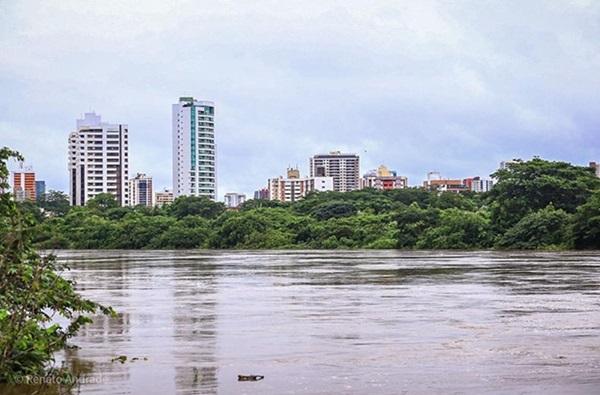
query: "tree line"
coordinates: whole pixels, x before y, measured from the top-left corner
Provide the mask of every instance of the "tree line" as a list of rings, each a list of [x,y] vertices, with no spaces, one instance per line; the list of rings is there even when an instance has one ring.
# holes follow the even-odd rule
[[[223,204],[200,197],[179,197],[171,204],[161,208],[137,207],[119,207],[111,195],[102,194],[89,201],[85,207],[69,207],[67,195],[52,191],[34,203],[23,203],[20,208],[34,219],[34,241],[40,249],[174,249],[197,248],[234,249],[326,249],[348,248],[397,249],[600,249],[600,180],[590,168],[535,158],[528,161],[517,161],[492,175],[498,181],[491,191],[484,194],[439,192],[416,188],[381,191],[370,189],[342,193],[334,192],[313,193],[300,201],[289,204],[264,200],[249,200],[237,210],[227,210]]]

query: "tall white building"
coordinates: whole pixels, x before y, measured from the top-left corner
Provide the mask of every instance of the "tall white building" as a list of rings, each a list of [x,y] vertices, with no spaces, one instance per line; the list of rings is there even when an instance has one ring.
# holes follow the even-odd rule
[[[153,190],[152,177],[150,177],[145,174],[138,173],[135,177],[129,180],[130,206],[136,206],[140,205],[148,207],[152,207],[154,204],[154,197]]]
[[[358,154],[345,154],[338,151],[334,151],[327,154],[322,154],[316,155],[310,158],[310,177],[333,177],[333,187],[334,191],[344,192],[356,190],[360,188],[359,181],[360,177],[359,158]]]
[[[216,172],[216,151],[214,125],[214,103],[209,101],[199,101],[191,97],[181,97],[178,103],[172,105],[173,177],[173,192],[175,199],[179,196],[206,196],[215,201],[217,195]]]
[[[69,134],[69,158],[68,163],[70,199],[72,205],[83,205],[100,193],[108,193],[114,195],[117,202],[122,206],[129,204],[128,182],[128,127],[124,124],[111,124],[102,122],[100,115],[93,113],[85,113],[84,119],[78,119],[76,123],[76,131]]]

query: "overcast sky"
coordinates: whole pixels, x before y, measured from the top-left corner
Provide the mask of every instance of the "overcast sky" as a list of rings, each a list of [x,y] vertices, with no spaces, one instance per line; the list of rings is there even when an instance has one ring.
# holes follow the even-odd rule
[[[310,155],[337,149],[361,154],[361,173],[382,163],[408,177],[411,185],[420,184],[429,170],[438,170],[446,177],[487,176],[501,160],[537,156],[581,164],[600,159],[600,1],[349,1],[67,1],[0,1],[0,144],[20,150],[50,189],[68,190],[67,163],[67,137],[84,111],[95,110],[105,121],[129,124],[131,171],[153,175],[156,187],[171,186],[171,105],[182,95],[216,102],[219,196],[227,192],[251,192],[266,184],[267,178],[283,174],[287,166],[298,164],[303,174],[307,172]]]

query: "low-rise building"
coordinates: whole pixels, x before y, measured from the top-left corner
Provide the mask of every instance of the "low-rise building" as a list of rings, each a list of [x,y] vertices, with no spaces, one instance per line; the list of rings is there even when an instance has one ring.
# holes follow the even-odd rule
[[[277,200],[283,202],[294,202],[300,200],[305,197],[308,193],[316,191],[334,191],[334,182],[333,177],[313,177],[301,178],[298,169],[291,168],[287,170],[287,177],[280,176],[268,180],[269,200]]]
[[[166,188],[162,191],[158,192],[155,193],[154,198],[154,203],[155,207],[159,207],[159,208],[165,205],[171,204],[174,200],[174,196],[172,190]]]
[[[463,192],[468,190],[461,180],[453,179],[442,179],[438,180],[432,180],[426,187],[431,190],[436,190],[442,192],[451,192],[458,193]]]
[[[376,170],[372,170],[367,173],[360,179],[360,188],[374,188],[380,190],[402,189],[408,187],[408,181],[406,176],[398,176],[394,170],[389,170],[386,166],[382,165]]]
[[[224,196],[224,202],[227,208],[237,208],[242,204],[244,203],[246,199],[246,195],[245,194],[233,193],[226,193]]]
[[[428,173],[427,180],[423,182],[423,187],[427,189],[432,190],[443,192],[452,192],[457,193],[466,191],[467,189],[462,180],[458,179],[452,179],[442,178],[440,173],[437,171],[433,171]]]

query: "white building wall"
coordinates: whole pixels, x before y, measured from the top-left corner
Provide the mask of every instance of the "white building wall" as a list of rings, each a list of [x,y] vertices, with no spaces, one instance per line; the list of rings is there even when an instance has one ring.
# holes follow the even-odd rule
[[[330,191],[334,191],[334,184],[333,177],[320,177],[298,178],[287,178],[279,177],[268,180],[269,196],[270,200],[278,200],[284,202],[294,202],[302,199],[308,194],[314,191],[321,192]]]
[[[68,152],[69,188],[72,205],[84,205],[91,199],[101,193],[109,193],[115,196],[120,206],[129,205],[128,170],[129,157],[128,152],[128,127],[124,124],[113,124],[103,123],[100,116],[94,113],[86,113],[84,118],[76,121],[76,130],[69,135],[68,144]]]
[[[173,192],[175,198],[179,196],[206,196],[216,201],[217,190],[216,167],[216,148],[214,128],[214,103],[207,101],[199,101],[192,98],[180,98],[179,103],[172,105],[173,179]]]
[[[152,177],[149,177],[144,174],[137,174],[136,177],[129,180],[129,205],[133,207],[139,205],[150,207],[154,206],[154,195],[153,188]]]
[[[333,177],[314,177],[312,178],[314,181],[314,185],[313,190],[318,192],[333,191],[334,189],[334,184]]]
[[[360,188],[360,163],[359,156],[355,154],[346,154],[335,151],[328,154],[321,154],[311,157],[309,161],[310,173],[311,178],[320,176],[333,177],[335,191],[344,192],[355,190]],[[322,168],[323,172],[319,172]]]
[[[236,208],[238,207],[245,202],[246,197],[244,194],[234,193],[226,193],[224,196],[224,202],[226,206],[227,207],[232,208]]]

